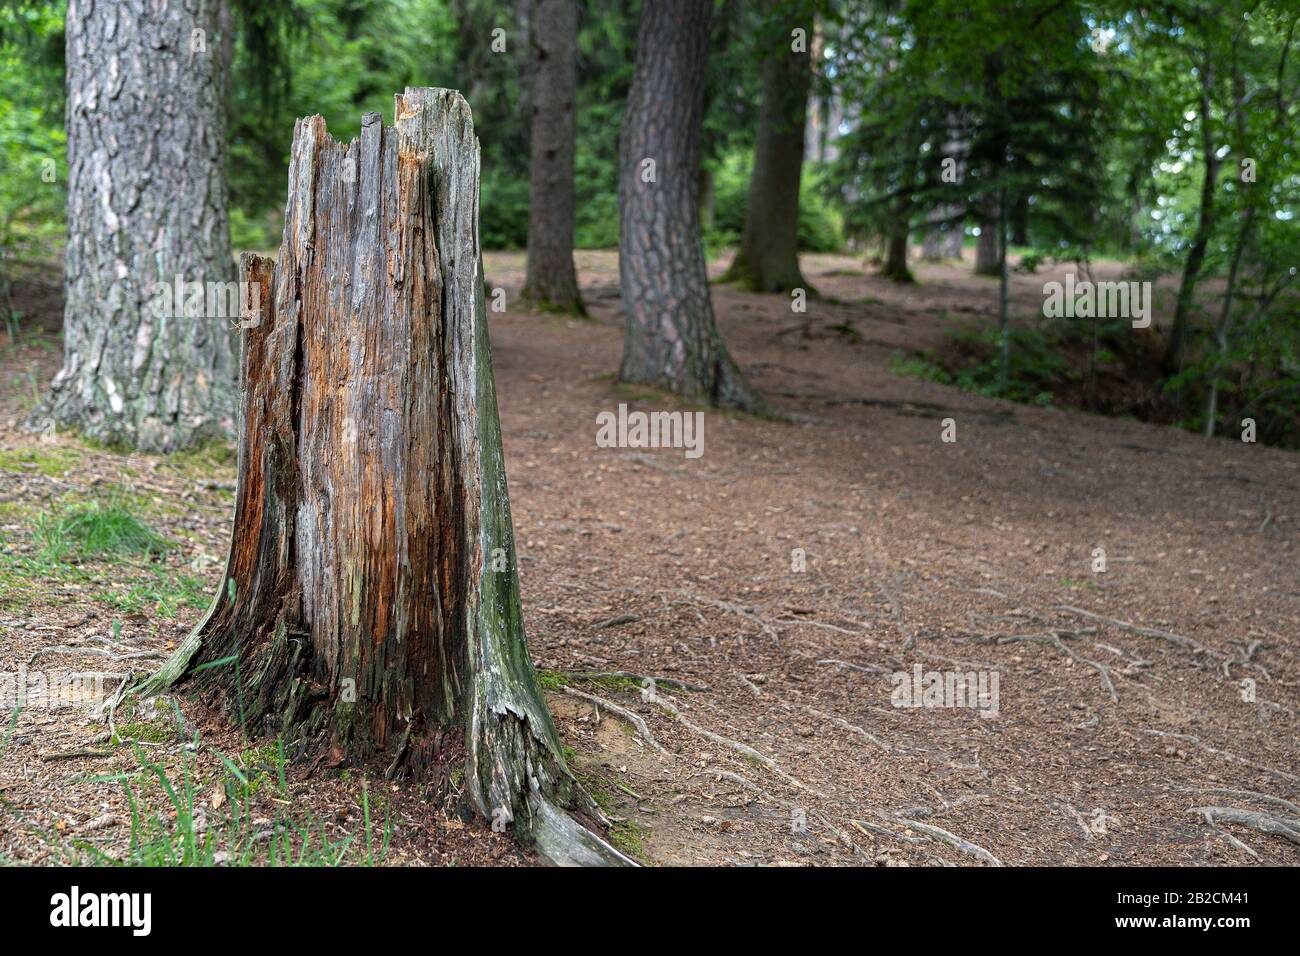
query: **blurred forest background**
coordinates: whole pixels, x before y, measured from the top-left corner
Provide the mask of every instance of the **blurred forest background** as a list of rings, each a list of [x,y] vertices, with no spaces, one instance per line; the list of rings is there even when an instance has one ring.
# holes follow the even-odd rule
[[[803,175],[796,177],[799,249],[810,252],[852,251],[901,283],[914,281],[909,261],[967,256],[976,272],[996,276],[1069,260],[1084,278],[1096,261],[1118,260],[1133,280],[1169,279],[1157,288],[1157,323],[1139,335],[1125,318],[1049,319],[1003,312],[1000,326],[956,328],[951,350],[899,355],[896,370],[1023,401],[1068,404],[1237,437],[1244,417],[1255,419],[1260,441],[1300,448],[1300,316],[1295,289],[1300,252],[1297,93],[1300,89],[1294,0],[1171,0],[1146,4],[1073,0],[824,0],[778,3],[718,0],[711,24],[697,190],[703,243],[710,257],[740,245],[751,200],[778,204],[791,179],[750,184],[763,117],[804,116]],[[378,111],[391,124],[393,93],[410,84],[461,89],[472,107],[482,147],[481,236],[486,249],[524,248],[528,239],[534,3],[475,0],[231,0],[221,13],[232,23],[225,154],[232,247],[274,249],[280,231],[294,118],[321,112],[340,141],[357,134],[363,112]],[[11,339],[21,320],[10,290],[26,273],[57,263],[65,230],[65,3],[0,4],[0,300]],[[615,248],[619,242],[619,139],[636,58],[640,5],[632,0],[591,0],[577,5],[573,237],[577,249]],[[792,22],[806,25],[811,68],[806,91],[764,71],[776,45],[789,42]],[[1106,377],[1149,385],[1142,402],[1108,400]],[[742,274],[733,277],[769,291],[786,290],[796,282]]]

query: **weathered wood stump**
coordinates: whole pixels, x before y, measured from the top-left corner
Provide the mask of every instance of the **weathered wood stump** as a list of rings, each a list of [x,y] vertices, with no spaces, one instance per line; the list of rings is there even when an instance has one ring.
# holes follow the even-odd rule
[[[144,692],[179,684],[194,689],[254,731],[283,733],[305,753],[408,772],[427,780],[463,766],[466,797],[489,820],[512,821],[516,833],[556,863],[630,862],[560,810],[582,796],[568,770],[526,646],[484,303],[478,224],[479,152],[469,107],[454,90],[410,89],[396,97],[395,129],[368,113],[358,141],[335,143],[319,115],[297,121],[283,239],[277,260],[244,256],[246,323],[242,352],[243,401],[235,523],[224,580],[210,611]]]

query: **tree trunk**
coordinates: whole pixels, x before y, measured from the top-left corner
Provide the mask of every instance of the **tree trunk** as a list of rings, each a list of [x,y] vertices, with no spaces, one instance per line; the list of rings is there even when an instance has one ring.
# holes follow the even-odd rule
[[[725,277],[758,292],[780,292],[807,287],[798,262],[799,197],[808,99],[811,82],[811,60],[807,52],[792,52],[788,33],[778,34],[776,50],[763,61],[760,117],[741,244]]]
[[[642,5],[634,77],[626,109],[620,145],[620,277],[626,330],[620,380],[660,386],[683,396],[726,407],[760,410],[762,405],[727,352],[715,324],[700,231],[697,200],[699,138],[706,76],[711,0],[658,0]]]
[[[974,273],[978,275],[995,276],[1001,275],[998,234],[999,224],[992,216],[980,221],[980,234],[977,239]]]
[[[1185,262],[1171,326],[1170,335],[1162,361],[1162,369],[1166,375],[1174,375],[1182,370],[1187,329],[1195,291],[1215,222],[1215,196],[1219,167],[1210,115],[1210,95],[1213,89],[1212,71],[1207,61],[1201,71],[1201,116],[1202,160],[1204,169],[1197,228]]]
[[[1028,246],[1029,198],[1028,193],[1020,193],[1012,204],[1009,214],[1010,244],[1023,247]]]
[[[934,212],[931,219],[940,220],[931,224],[924,237],[921,257],[923,261],[934,262],[946,260],[961,260],[962,255],[963,237],[962,223],[960,218],[961,206],[942,206]]]
[[[224,49],[228,46],[218,0],[162,4],[133,0],[110,4],[71,0],[66,15],[68,192],[65,279],[64,362],[33,422],[38,428],[53,419],[103,443],[167,452],[233,430],[234,374],[232,328],[239,316],[227,304],[237,301],[228,231],[224,157]]]
[[[513,820],[516,833],[556,862],[628,862],[558,809],[582,796],[568,770],[527,650],[485,315],[477,224],[479,155],[469,108],[453,90],[409,89],[395,100],[396,129],[384,127],[378,114],[366,114],[359,139],[347,145],[331,140],[320,115],[299,121],[295,128],[284,236],[277,261],[246,255],[242,274],[260,294],[261,310],[243,342],[244,401],[234,533],[224,579],[208,614],[149,685],[147,694],[181,681],[255,732],[282,732],[300,752],[405,771],[437,786],[464,768],[466,796],[477,811],[495,821]]]
[[[577,0],[537,0],[532,23],[532,51],[533,63],[530,188],[527,266],[522,298],[544,309],[585,314],[578,286],[573,256],[574,232],[574,180]]]
[[[714,228],[716,220],[716,195],[715,191],[716,187],[715,178],[712,170],[701,164],[699,173],[698,196],[698,203],[702,231],[706,232]]]
[[[1007,256],[1008,238],[1008,207],[1006,186],[1003,186],[999,198],[996,240],[997,261],[996,266],[999,279],[999,335],[1000,339],[999,358],[999,394],[1003,396],[1007,394],[1009,382],[1011,346],[1009,320],[1009,280]]]
[[[904,220],[893,225],[889,233],[889,240],[885,245],[885,267],[880,273],[896,282],[913,282],[917,281],[907,266],[907,222]]]

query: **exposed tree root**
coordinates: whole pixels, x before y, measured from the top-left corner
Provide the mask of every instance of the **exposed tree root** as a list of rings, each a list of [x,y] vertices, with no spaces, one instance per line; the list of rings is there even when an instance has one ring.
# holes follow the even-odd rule
[[[910,651],[916,646],[917,638],[916,634],[907,624],[904,617],[901,604],[887,585],[881,584],[879,588],[890,604],[892,616],[900,632],[905,638],[902,651]]]
[[[695,775],[712,775],[732,782],[772,802],[793,810],[804,810],[824,828],[857,854],[867,857],[866,853],[857,845],[847,833],[830,823],[820,812],[803,807],[793,802],[785,800],[770,793],[751,781],[734,772],[713,768],[699,772]]]
[[[1300,806],[1290,801],[1270,795],[1247,790],[1232,788],[1180,788],[1185,792],[1194,792],[1215,795],[1223,795],[1245,797],[1280,807],[1300,817]]]
[[[1237,808],[1215,806],[1191,807],[1188,812],[1200,814],[1211,826],[1221,823],[1235,823],[1251,827],[1264,833],[1280,836],[1294,844],[1300,845],[1300,817],[1274,815]]]
[[[632,725],[647,743],[666,756],[669,752],[660,744],[651,732],[643,719],[638,715],[630,710],[599,696],[574,689],[566,685],[562,685],[559,689],[567,695],[584,700],[619,716]]]
[[[947,843],[964,853],[975,857],[992,866],[999,867],[1003,866],[1002,862],[987,850],[950,832],[939,827],[896,815],[890,818],[905,826],[916,830],[942,842]]]
[[[1220,750],[1202,742],[1198,737],[1191,735],[1178,734],[1149,728],[1138,728],[1141,732],[1155,736],[1180,740],[1190,744],[1206,752],[1276,776],[1292,782],[1300,783],[1300,778],[1293,774],[1260,764],[1230,752]]]
[[[28,666],[41,656],[52,654],[61,654],[81,656],[92,656],[101,657],[116,662],[141,659],[156,659],[165,660],[167,655],[157,651],[135,651],[118,654],[103,648],[63,646],[42,647],[32,654],[27,661]]]
[[[534,791],[527,799],[531,812],[530,835],[539,854],[550,863],[559,866],[639,866],[637,862],[619,851]]]
[[[753,608],[722,600],[705,596],[681,590],[659,592],[664,595],[677,597],[681,599],[672,603],[683,604],[681,603],[711,606],[743,618],[757,625],[765,635],[774,638],[779,638],[780,634],[769,622],[757,614]]]
[[[818,719],[830,722],[841,728],[861,736],[883,750],[887,751],[894,751],[894,747],[857,725],[851,723],[838,716],[826,713],[809,705],[802,705],[802,711]],[[737,678],[757,697],[765,696],[763,691],[756,685],[740,674],[736,674]],[[786,712],[795,712],[798,708],[778,696],[772,697]]]
[[[653,695],[650,700],[661,708],[690,731],[715,743],[733,750],[755,761],[791,785],[826,800],[826,795],[802,782],[785,771],[770,758],[742,743],[715,733],[697,725],[684,716],[674,704],[660,695]]]
[[[998,644],[1017,642],[1031,642],[1049,644],[1071,659],[1087,665],[1097,670],[1113,702],[1119,703],[1120,699],[1114,683],[1107,668],[1098,662],[1080,656],[1067,647],[1055,633],[1044,635],[1011,635],[998,638]]]
[[[1265,677],[1271,680],[1271,674],[1263,667],[1253,660],[1254,656],[1258,649],[1264,645],[1263,640],[1255,639],[1243,648],[1242,656],[1223,660],[1222,667],[1225,678],[1231,679],[1230,669],[1233,664],[1253,667]]]
[[[590,680],[595,680],[621,678],[679,690],[699,692],[709,690],[709,685],[694,684],[668,677],[644,675],[622,670],[596,671],[587,672],[565,671],[558,672],[560,676]]]
[[[830,658],[816,660],[817,665],[833,665],[840,669],[847,669],[876,674],[882,674],[887,673],[883,669],[872,665],[860,665],[837,659]]]
[[[1204,655],[1219,660],[1223,660],[1223,655],[1207,647],[1194,639],[1163,630],[1138,625],[1071,606],[1059,605],[1055,609],[1102,622],[1121,629],[1144,636],[1161,639],[1199,655]]]

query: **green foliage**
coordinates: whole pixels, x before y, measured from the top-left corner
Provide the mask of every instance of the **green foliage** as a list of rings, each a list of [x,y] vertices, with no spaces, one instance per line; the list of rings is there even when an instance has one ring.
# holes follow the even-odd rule
[[[388,856],[393,831],[386,806],[382,828],[377,832],[368,788],[363,781],[358,806],[362,822],[362,832],[338,838],[329,835],[321,819],[293,802],[286,781],[287,762],[282,741],[271,747],[248,749],[235,760],[207,747],[224,770],[214,779],[204,780],[194,749],[200,744],[196,733],[193,748],[182,748],[179,768],[171,770],[151,758],[139,742],[174,738],[183,725],[178,712],[174,726],[168,720],[140,722],[119,726],[116,744],[130,743],[139,768],[132,772],[91,778],[89,782],[120,783],[130,808],[131,844],[122,856],[112,856],[90,843],[75,841],[66,846],[50,838],[66,862],[121,866],[308,866],[381,865]],[[270,807],[256,798],[265,787],[274,790]]]
[[[19,473],[33,472],[50,477],[65,475],[80,460],[80,456],[74,449],[58,446],[49,448],[0,449],[0,471]]]
[[[192,575],[182,574],[168,574],[130,583],[121,589],[106,591],[96,595],[94,599],[124,614],[148,613],[155,617],[170,619],[176,618],[183,607],[201,611],[206,608],[210,600],[209,587],[204,581]]]
[[[737,245],[743,231],[753,157],[751,148],[732,150],[724,157],[714,175],[715,202],[714,209],[714,228],[706,237],[706,244],[711,248]],[[801,178],[798,243],[801,250],[809,252],[837,252],[844,247],[843,221],[821,186],[825,172],[814,164],[806,164]]]
[[[12,309],[9,299],[9,282],[33,265],[42,265],[56,254],[62,232],[66,181],[65,138],[60,115],[51,109],[51,96],[33,77],[51,74],[47,59],[51,49],[62,49],[62,14],[56,5],[35,4],[21,7],[0,7],[0,171],[0,310],[7,318]],[[61,90],[52,97],[58,101]]]
[[[97,557],[120,557],[138,555],[149,557],[162,556],[170,546],[166,540],[138,519],[126,503],[119,500],[96,500],[86,503],[72,503],[61,505],[52,513],[38,517],[33,528],[34,536],[46,558],[56,561]]]
[[[946,364],[930,353],[891,356],[890,366],[896,373],[956,386],[964,390],[1025,403],[1048,406],[1053,404],[1053,391],[1064,384],[1079,379],[1066,357],[1068,341],[1078,341],[1078,331],[1074,326],[1054,320],[1025,326],[1013,326],[1010,331],[1012,347],[1007,386],[1003,392],[1000,385],[1000,332],[995,328],[965,326],[950,334],[958,362]]]
[[[503,171],[496,167],[483,169],[481,179],[480,202],[480,234],[483,247],[493,249],[523,249],[527,243],[529,207],[528,180]]]

